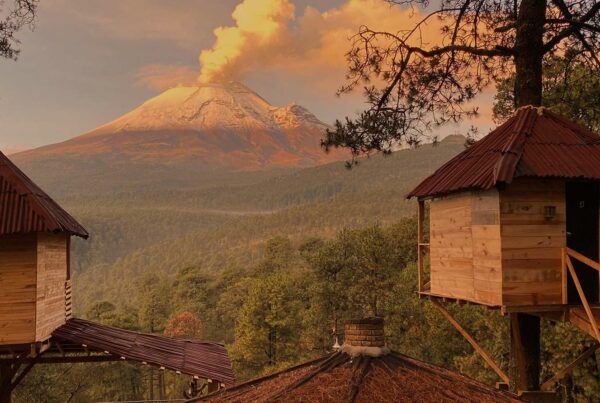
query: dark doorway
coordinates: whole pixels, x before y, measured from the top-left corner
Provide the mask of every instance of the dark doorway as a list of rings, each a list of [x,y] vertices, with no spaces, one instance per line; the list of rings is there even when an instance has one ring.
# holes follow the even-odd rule
[[[593,260],[598,262],[599,254],[599,195],[600,189],[598,183],[590,182],[571,182],[566,184],[566,212],[567,246]],[[572,258],[574,267],[586,297],[590,303],[597,303],[599,299],[599,275],[597,271]],[[568,302],[575,304],[581,303],[577,290],[569,275],[568,290]]]

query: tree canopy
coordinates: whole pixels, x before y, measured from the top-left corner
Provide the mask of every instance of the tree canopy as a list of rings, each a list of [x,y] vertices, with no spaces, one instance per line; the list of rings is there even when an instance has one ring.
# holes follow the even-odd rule
[[[26,26],[32,26],[36,13],[39,0],[13,0],[12,2],[0,1],[0,57],[15,60],[20,52],[19,45],[20,43],[16,36],[17,32],[22,28]]]
[[[443,0],[436,6],[430,5],[428,0],[388,0],[392,6],[423,8],[427,14],[412,27],[399,27],[397,32],[377,31],[364,25],[353,38],[352,46],[347,55],[348,65],[347,82],[339,91],[343,94],[363,85],[368,108],[357,117],[336,122],[335,127],[328,131],[323,141],[323,147],[347,147],[354,156],[373,151],[391,152],[398,144],[417,144],[432,127],[474,116],[478,109],[470,102],[488,86],[514,76],[513,97],[515,107],[526,105],[542,105],[543,61],[568,53],[573,61],[593,74],[600,72],[600,61],[597,55],[600,50],[600,3],[594,0]],[[429,45],[431,39],[425,37],[423,27],[436,22],[440,25],[439,40]]]
[[[569,54],[563,57],[550,59],[544,65],[543,92],[542,105],[550,108],[596,133],[600,132],[600,82],[600,74],[590,74],[589,70],[586,65],[570,59]],[[512,115],[514,108],[514,75],[496,84],[497,92],[493,109],[495,121],[502,122]]]

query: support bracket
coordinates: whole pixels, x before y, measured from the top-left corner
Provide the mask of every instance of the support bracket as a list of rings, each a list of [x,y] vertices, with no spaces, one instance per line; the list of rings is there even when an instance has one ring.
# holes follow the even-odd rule
[[[503,381],[508,384],[509,382],[509,378],[506,374],[493,360],[479,345],[472,337],[452,316],[449,312],[442,304],[435,300],[430,301],[455,328],[466,340]]]

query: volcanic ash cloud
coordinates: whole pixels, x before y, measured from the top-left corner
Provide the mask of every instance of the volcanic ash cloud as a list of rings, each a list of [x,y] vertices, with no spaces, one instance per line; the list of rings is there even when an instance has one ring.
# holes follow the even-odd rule
[[[237,25],[232,27],[217,27],[214,32],[216,39],[214,46],[210,49],[202,51],[199,58],[202,67],[199,79],[200,83],[238,79],[243,74],[245,67],[253,64],[249,59],[259,57],[256,53],[263,49],[272,48],[273,43],[287,35],[288,24],[294,19],[294,5],[287,0],[245,0],[235,8],[232,16]]]

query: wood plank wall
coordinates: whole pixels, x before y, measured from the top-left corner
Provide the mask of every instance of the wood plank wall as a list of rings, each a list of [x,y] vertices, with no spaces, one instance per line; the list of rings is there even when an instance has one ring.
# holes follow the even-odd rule
[[[496,188],[485,191],[472,192],[472,226],[473,248],[474,286],[474,297],[476,301],[492,305],[502,305],[502,260],[500,214],[500,201],[498,192]]]
[[[566,247],[566,215],[565,182],[561,180],[518,178],[500,192],[502,236],[503,294],[503,305],[561,304],[561,248]],[[551,220],[544,218],[544,206],[556,205],[556,217]]]
[[[465,192],[433,200],[430,207],[430,220],[431,240],[430,254],[431,276],[431,293],[478,302],[491,305],[500,305],[502,296],[501,256],[499,198],[497,189],[487,191]]]
[[[0,344],[17,344],[33,342],[35,337],[36,297],[36,234],[0,236]]]
[[[67,279],[68,255],[67,250],[68,242],[66,234],[57,235],[41,233],[38,236],[38,248],[37,305],[36,332],[36,340],[39,341],[46,339],[56,328],[65,323],[65,283]]]
[[[474,289],[473,250],[471,223],[472,201],[470,193],[461,193],[434,200],[430,203],[430,267],[431,293],[463,299],[473,300],[475,296]]]

